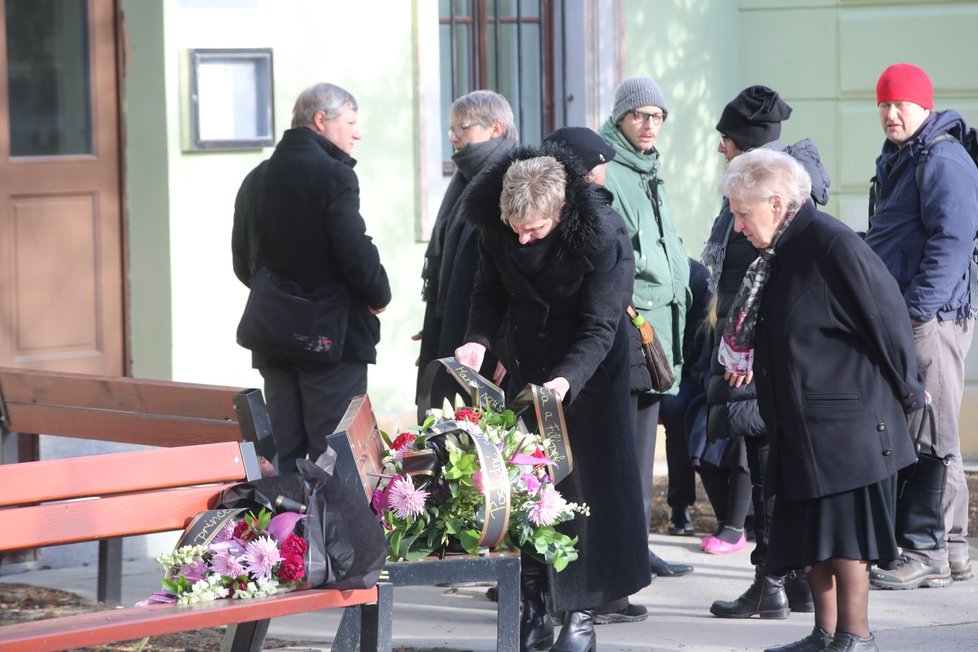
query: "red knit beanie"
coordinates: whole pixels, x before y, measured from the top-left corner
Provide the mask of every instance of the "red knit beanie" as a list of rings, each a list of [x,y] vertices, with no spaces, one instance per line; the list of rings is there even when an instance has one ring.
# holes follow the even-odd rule
[[[878,81],[876,91],[877,103],[906,101],[915,103],[928,110],[933,109],[933,88],[931,80],[925,71],[918,67],[907,63],[896,63],[885,69]]]

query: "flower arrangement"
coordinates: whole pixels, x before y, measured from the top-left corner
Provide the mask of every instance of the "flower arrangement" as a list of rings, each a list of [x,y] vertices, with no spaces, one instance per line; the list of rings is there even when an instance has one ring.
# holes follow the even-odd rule
[[[488,511],[494,511],[487,499],[486,470],[481,467],[475,437],[499,452],[503,468],[495,470],[506,485],[503,495],[508,495],[508,522],[496,550],[523,550],[560,571],[577,558],[576,541],[554,527],[573,518],[575,514],[588,515],[587,506],[566,501],[553,484],[548,469],[554,456],[553,445],[543,437],[526,431],[511,410],[498,413],[460,406],[454,408],[446,401],[442,410],[429,410],[424,423],[408,428],[392,441],[384,434],[388,447],[383,459],[384,471],[371,503],[385,529],[391,560],[418,559],[446,549],[459,548],[474,555],[485,549],[481,539]],[[411,473],[412,460],[424,452],[437,459],[437,468],[425,473]]]
[[[274,516],[263,508],[257,513],[246,512],[241,519],[227,521],[207,545],[184,545],[155,559],[166,569],[161,591],[155,593],[140,605],[158,602],[188,605],[224,598],[240,599],[261,597],[292,590],[301,584],[305,574],[304,558],[308,547],[307,541],[294,531],[296,524],[305,516],[291,512],[284,512]]]

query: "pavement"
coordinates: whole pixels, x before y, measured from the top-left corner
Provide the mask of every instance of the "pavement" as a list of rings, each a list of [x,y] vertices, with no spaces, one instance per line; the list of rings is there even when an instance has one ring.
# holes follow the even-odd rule
[[[707,652],[758,650],[799,639],[810,633],[814,623],[813,614],[795,613],[785,620],[737,620],[713,618],[708,609],[714,599],[734,600],[749,584],[753,576],[748,550],[716,557],[699,551],[699,537],[650,535],[650,547],[667,561],[693,564],[695,572],[679,578],[657,578],[631,600],[648,608],[650,617],[643,622],[600,626],[595,628],[600,652],[659,651]],[[871,590],[870,598],[870,624],[881,650],[888,652],[955,651],[978,652],[978,578],[945,588],[904,591]],[[495,650],[495,604],[485,599],[485,586],[395,588],[393,634],[394,649],[407,648],[481,652]],[[268,634],[279,639],[317,642],[286,648],[292,652],[329,650],[341,615],[335,610],[274,619]],[[21,583],[69,591],[94,600],[97,573],[94,565],[80,567],[32,570],[0,576],[0,582]],[[152,559],[127,560],[124,565],[123,603],[132,605],[159,588],[160,569]],[[972,559],[978,560],[978,541],[972,541]]]

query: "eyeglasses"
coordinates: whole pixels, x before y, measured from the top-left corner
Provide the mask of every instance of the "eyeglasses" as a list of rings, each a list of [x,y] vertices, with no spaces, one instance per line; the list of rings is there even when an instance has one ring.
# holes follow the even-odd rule
[[[632,118],[632,122],[636,125],[644,125],[650,122],[652,125],[657,126],[661,125],[665,119],[665,114],[661,112],[655,113],[650,113],[634,110],[629,112]]]
[[[480,125],[481,123],[477,121],[473,121],[469,122],[465,122],[451,127],[447,130],[447,132],[450,138],[453,134],[457,138],[461,138],[465,130],[466,130],[474,126]]]

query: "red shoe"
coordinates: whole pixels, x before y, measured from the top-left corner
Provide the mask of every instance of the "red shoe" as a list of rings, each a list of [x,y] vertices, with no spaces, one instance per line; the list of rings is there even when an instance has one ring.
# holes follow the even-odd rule
[[[736,543],[729,543],[713,536],[705,538],[702,544],[702,549],[709,554],[727,554],[741,551],[747,547],[746,536],[742,533]]]

